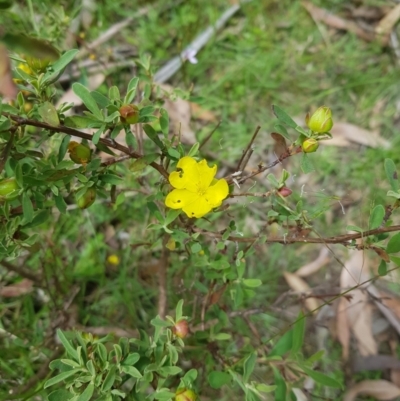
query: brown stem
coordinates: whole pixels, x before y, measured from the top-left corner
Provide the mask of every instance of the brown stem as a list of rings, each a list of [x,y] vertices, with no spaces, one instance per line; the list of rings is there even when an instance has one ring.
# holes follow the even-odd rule
[[[258,133],[261,128],[262,127],[258,126],[257,127],[251,139],[243,153],[237,165],[237,171],[242,171],[247,163],[243,163],[243,162],[253,143]]]
[[[166,314],[167,308],[167,272],[168,264],[169,252],[166,246],[169,239],[169,235],[164,237],[163,242],[162,252],[159,265],[159,292],[158,309],[158,313],[160,317],[164,319]]]
[[[42,284],[43,279],[41,273],[35,273],[31,271],[31,270],[21,266],[16,266],[12,264],[5,260],[0,260],[0,264],[4,267],[9,271],[16,273],[22,277],[26,278],[38,284]]]
[[[46,129],[53,132],[60,132],[69,135],[92,141],[93,135],[85,133],[75,129],[61,125],[57,126],[53,126],[49,124],[39,121],[25,118],[10,114],[10,113],[3,112],[2,115],[6,116],[15,122],[20,126],[25,125],[34,126],[40,128]],[[130,156],[130,158],[138,159],[144,156],[137,152],[131,150],[127,147],[118,143],[114,140],[109,138],[100,138],[99,142],[105,145],[110,148],[118,150]],[[164,178],[168,179],[169,175],[167,171],[159,164],[155,162],[148,164],[159,172]]]

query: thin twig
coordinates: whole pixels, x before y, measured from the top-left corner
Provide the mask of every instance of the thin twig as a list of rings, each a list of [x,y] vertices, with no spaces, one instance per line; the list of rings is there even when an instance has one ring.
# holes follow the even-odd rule
[[[241,157],[238,163],[236,171],[243,171],[245,166],[245,162],[244,164],[243,162],[253,143],[261,128],[260,126],[257,126],[255,131],[251,139],[246,148],[243,152]]]
[[[167,308],[167,270],[168,266],[169,252],[166,246],[169,239],[169,235],[164,237],[163,242],[162,252],[159,264],[159,272],[158,276],[159,284],[159,292],[158,309],[158,313],[161,318],[164,319],[166,314]]]
[[[203,140],[199,146],[199,151],[202,147],[206,146],[205,145],[213,135],[219,127],[221,125],[222,121],[219,121],[215,127],[213,129]]]
[[[12,264],[5,260],[1,260],[0,265],[1,265],[9,271],[16,273],[22,277],[26,278],[38,284],[42,284],[43,280],[42,275],[41,273],[35,273],[31,271],[31,270],[21,266],[17,266],[13,264]]]

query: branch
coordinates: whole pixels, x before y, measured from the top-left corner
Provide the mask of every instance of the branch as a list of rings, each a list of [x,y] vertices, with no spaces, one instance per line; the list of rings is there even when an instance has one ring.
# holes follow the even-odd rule
[[[16,273],[22,277],[26,278],[38,284],[42,284],[42,280],[43,280],[41,273],[36,273],[36,274],[29,269],[26,268],[21,266],[16,266],[10,263],[5,260],[0,260],[0,265],[1,265],[9,271]]]
[[[39,121],[25,118],[21,117],[5,112],[1,113],[18,124],[16,125],[22,126],[27,125],[36,127],[46,129],[53,132],[60,132],[69,135],[92,141],[93,135],[85,133],[81,131],[68,127],[63,126],[61,125],[57,126],[53,126],[49,124]],[[110,148],[118,150],[124,153],[130,157],[130,158],[139,159],[144,156],[143,155],[130,149],[127,147],[118,143],[114,140],[109,138],[100,138],[99,142]],[[155,162],[148,164],[159,172],[164,178],[168,179],[169,175],[167,171],[163,167],[163,166]]]
[[[390,232],[400,231],[400,225],[395,225],[393,226],[374,229],[352,234],[345,234],[337,236],[323,238],[295,237],[273,238],[265,240],[265,243],[273,243],[290,244],[294,243],[335,244],[341,244],[347,246],[351,240],[354,240],[367,237],[373,235]],[[201,233],[201,234],[215,238],[222,238],[224,232],[213,232],[195,227],[192,227],[193,231]],[[250,237],[246,238],[240,237],[230,236],[226,239],[231,241],[245,243],[257,241],[261,237]]]

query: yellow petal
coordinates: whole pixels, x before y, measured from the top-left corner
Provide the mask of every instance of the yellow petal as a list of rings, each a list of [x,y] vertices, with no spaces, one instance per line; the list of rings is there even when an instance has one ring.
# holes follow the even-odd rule
[[[190,185],[191,189],[195,189],[192,184],[193,184],[194,177],[198,176],[197,168],[197,164],[196,160],[190,157],[185,156],[178,161],[177,167],[181,171],[172,172],[169,176],[169,181],[172,186],[177,189],[183,189]]]
[[[194,193],[191,192],[185,189],[175,189],[169,193],[166,198],[165,201],[166,206],[173,209],[179,209],[185,207],[185,206],[194,202],[199,198],[198,194]]]
[[[184,206],[182,210],[186,213],[188,217],[195,218],[201,218],[212,210],[212,206],[208,203],[205,197],[204,196],[198,198],[193,202],[186,205]]]
[[[204,159],[198,163],[197,164],[197,172],[198,176],[197,180],[200,181],[201,188],[204,190],[208,187],[210,186],[217,171],[217,167],[215,164],[213,167],[209,167],[206,160]]]
[[[208,188],[204,196],[206,200],[211,206],[213,208],[220,206],[223,200],[228,196],[229,192],[229,187],[226,180],[224,179],[220,179],[213,185]]]

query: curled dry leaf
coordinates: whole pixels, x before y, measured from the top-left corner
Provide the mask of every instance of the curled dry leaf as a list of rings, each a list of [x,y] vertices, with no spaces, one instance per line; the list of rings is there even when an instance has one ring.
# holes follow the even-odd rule
[[[316,272],[330,261],[329,252],[330,252],[328,248],[327,247],[323,247],[320,252],[318,256],[314,261],[302,266],[299,270],[297,270],[295,274],[299,276],[300,277],[306,277]]]
[[[343,397],[343,401],[351,401],[356,400],[358,395],[366,395],[371,396],[379,400],[391,400],[395,398],[400,396],[400,389],[392,383],[388,381],[384,380],[366,380],[356,384],[347,391]]]
[[[382,45],[387,45],[389,38],[391,32],[396,24],[400,18],[400,3],[394,7],[383,17],[375,28],[375,32]]]
[[[12,78],[10,61],[8,55],[6,47],[0,43],[0,95],[2,95],[6,98],[11,99],[15,99],[17,94],[17,88]]]
[[[373,355],[377,353],[377,344],[372,333],[372,307],[369,302],[368,292],[365,289],[366,285],[364,283],[370,278],[367,260],[363,252],[357,251],[353,251],[351,256],[343,268],[340,279],[340,285],[343,292],[357,286],[346,294],[352,297],[344,301],[340,300],[337,322],[339,339],[343,347],[343,358],[348,357],[349,339],[345,332],[340,332],[340,327],[343,323],[344,318],[343,314],[345,314],[348,325],[357,341],[357,346],[360,354],[364,356]]]
[[[0,295],[1,297],[10,298],[16,297],[30,293],[33,289],[33,283],[31,280],[27,279],[23,279],[19,282],[14,284],[11,284],[2,288],[0,288]]]
[[[292,290],[303,293],[307,296],[311,293],[311,289],[307,283],[307,282],[295,274],[287,272],[283,273],[285,279]],[[316,313],[320,305],[319,301],[315,298],[311,297],[307,297],[304,301],[306,307],[310,312]]]

